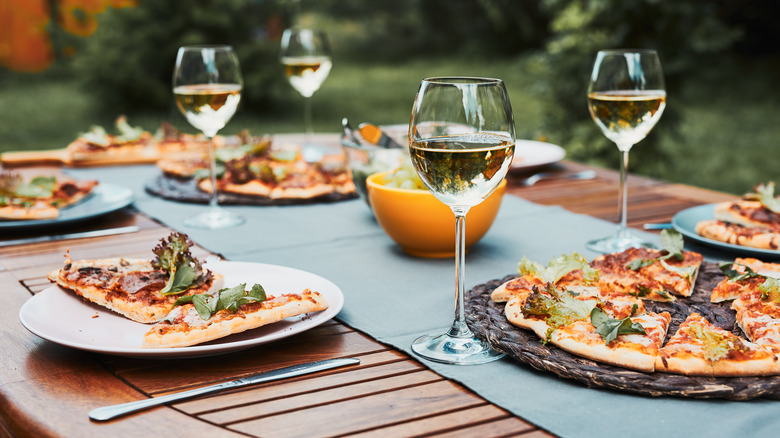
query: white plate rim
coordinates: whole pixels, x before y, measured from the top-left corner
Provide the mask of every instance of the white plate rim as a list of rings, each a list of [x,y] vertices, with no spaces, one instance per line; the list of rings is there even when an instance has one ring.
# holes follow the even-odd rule
[[[565,150],[560,146],[550,143],[539,141],[518,139],[515,143],[515,153],[514,158],[510,167],[510,171],[526,171],[556,163],[564,159],[566,155]]]
[[[166,348],[141,348],[142,336],[153,325],[137,323],[100,306],[87,302],[56,284],[36,294],[24,303],[19,312],[19,319],[26,329],[40,338],[65,346],[81,350],[127,357],[144,358],[176,358],[210,356],[238,351],[282,339],[316,327],[335,317],[343,307],[344,297],[340,288],[332,282],[321,276],[298,269],[276,265],[248,262],[217,261],[205,265],[225,276],[225,288],[245,282],[250,286],[252,281],[262,284],[269,294],[276,295],[303,291],[302,285],[322,293],[330,306],[323,311],[294,318],[209,342],[188,347]],[[52,306],[57,306],[57,313],[65,314],[70,319],[56,320],[47,319],[53,312]],[[92,336],[103,336],[97,330],[110,330],[105,336],[112,336],[110,344],[105,339],[89,341]]]
[[[722,242],[707,238],[698,234],[695,229],[696,224],[700,221],[714,219],[714,209],[717,203],[713,203],[691,207],[676,213],[672,219],[672,226],[683,235],[704,244],[735,252],[739,252],[759,256],[780,257],[780,250],[772,250],[748,247]]]
[[[108,183],[100,183],[87,198],[78,203],[61,210],[59,215],[56,219],[24,220],[0,221],[0,229],[19,229],[32,228],[55,225],[60,225],[97,217],[117,210],[132,204],[135,196],[130,188]]]

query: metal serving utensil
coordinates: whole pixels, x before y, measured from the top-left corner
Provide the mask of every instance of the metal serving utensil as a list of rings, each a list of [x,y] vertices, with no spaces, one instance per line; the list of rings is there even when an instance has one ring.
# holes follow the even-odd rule
[[[549,172],[543,172],[535,174],[520,181],[520,184],[524,186],[531,186],[542,180],[563,179],[572,180],[582,180],[595,178],[596,174],[595,170],[586,170],[573,173]]]
[[[97,421],[105,421],[113,418],[167,403],[196,397],[228,389],[233,389],[255,384],[283,379],[307,374],[343,366],[359,364],[360,360],[356,358],[339,358],[307,363],[282,368],[240,379],[186,391],[137,401],[97,408],[88,413],[90,418]]]
[[[137,226],[127,226],[123,227],[97,230],[82,232],[54,235],[46,235],[28,238],[0,241],[0,247],[4,247],[17,245],[53,241],[65,240],[83,238],[99,237],[103,236],[123,234],[136,232],[141,229]]]

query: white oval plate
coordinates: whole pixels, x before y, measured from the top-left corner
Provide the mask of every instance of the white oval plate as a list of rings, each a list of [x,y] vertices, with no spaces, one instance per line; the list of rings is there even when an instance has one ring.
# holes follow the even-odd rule
[[[284,338],[313,328],[335,317],[343,306],[344,298],[341,289],[325,278],[308,272],[292,268],[258,263],[218,261],[207,263],[207,267],[225,276],[225,288],[245,283],[249,286],[255,283],[261,284],[269,295],[280,295],[286,293],[298,293],[307,288],[322,293],[330,306],[321,312],[299,316],[195,346],[172,348],[142,348],[143,335],[154,325],[135,322],[105,308],[85,301],[73,293],[55,285],[35,295],[23,304],[19,314],[22,324],[32,333],[42,338],[61,345],[83,350],[127,357],[170,358],[209,356],[237,351]]]
[[[515,145],[514,157],[510,169],[511,172],[524,172],[555,163],[563,159],[566,155],[565,151],[562,147],[549,143],[531,140],[523,140],[517,139]]]

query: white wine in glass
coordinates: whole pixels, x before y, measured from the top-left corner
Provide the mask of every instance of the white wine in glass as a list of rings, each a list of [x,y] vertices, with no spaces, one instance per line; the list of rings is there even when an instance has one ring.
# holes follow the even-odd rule
[[[312,139],[313,132],[311,99],[313,94],[319,89],[330,73],[332,66],[330,47],[327,37],[323,31],[305,28],[292,28],[284,31],[281,44],[280,60],[284,67],[286,76],[292,87],[304,97],[304,115],[305,143],[303,149],[303,157],[306,161],[313,162],[319,161],[328,150],[326,146],[313,144]]]
[[[238,58],[230,46],[184,46],[179,49],[173,76],[173,91],[178,108],[190,124],[201,131],[208,139],[209,180],[211,188],[209,209],[184,221],[185,225],[198,228],[217,229],[236,226],[244,222],[243,218],[218,206],[218,194],[215,169],[216,165],[213,138],[228,122],[236,111],[241,98],[242,82]]]
[[[594,251],[605,253],[620,252],[631,247],[654,246],[628,231],[627,222],[627,175],[629,151],[637,143],[644,139],[660,118],[666,106],[666,94],[662,69],[657,53],[651,50],[602,50],[597,55],[590,80],[588,92],[589,109],[593,120],[607,138],[615,143],[621,153],[619,199],[619,222],[617,230],[611,235],[587,243],[587,247]]]
[[[515,143],[515,130],[512,110],[504,84],[500,79],[456,77],[423,79],[415,100],[410,126],[410,153],[413,165],[425,185],[439,201],[450,207],[455,216],[456,302],[455,320],[449,330],[420,337],[413,342],[412,349],[419,356],[438,362],[454,364],[480,364],[499,359],[504,354],[494,350],[484,341],[476,337],[467,325],[465,317],[465,218],[470,208],[483,202],[496,188],[506,175],[513,158]]]

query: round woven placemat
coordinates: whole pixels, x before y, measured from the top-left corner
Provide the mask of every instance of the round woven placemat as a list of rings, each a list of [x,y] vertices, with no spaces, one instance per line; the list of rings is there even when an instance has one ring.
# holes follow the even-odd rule
[[[172,201],[207,204],[211,196],[197,187],[197,181],[192,178],[179,178],[163,174],[148,181],[145,185],[145,190],[149,193]],[[292,205],[336,202],[356,198],[358,193],[354,192],[346,194],[333,193],[306,199],[273,199],[265,197],[225,193],[218,193],[218,202],[223,205]]]
[[[710,377],[688,376],[664,373],[646,373],[600,363],[571,354],[550,344],[543,345],[533,332],[518,328],[509,323],[504,314],[504,303],[493,303],[490,297],[493,289],[516,276],[512,275],[475,286],[465,295],[467,323],[477,336],[488,341],[492,347],[504,352],[509,356],[538,370],[551,372],[560,377],[574,380],[589,387],[602,388],[651,396],[675,396],[697,398],[719,398],[733,400],[747,400],[761,397],[780,400],[780,377]],[[672,303],[645,302],[648,311],[669,311],[673,317],[667,335],[667,340],[691,312],[696,311],[716,325],[744,337],[736,324],[734,311],[730,310],[729,303],[709,303],[709,296],[712,289],[723,276],[715,263],[703,262],[692,296]]]

